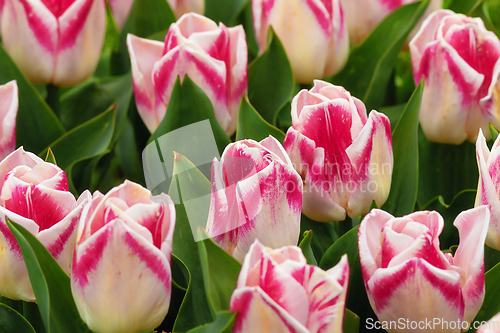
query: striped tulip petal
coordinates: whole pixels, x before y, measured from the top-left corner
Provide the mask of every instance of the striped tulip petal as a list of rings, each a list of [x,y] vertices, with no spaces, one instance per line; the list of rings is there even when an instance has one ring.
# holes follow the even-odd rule
[[[2,160],[8,155],[15,150],[16,134],[15,136],[17,114],[18,110],[18,89],[16,81],[12,81],[4,85],[0,86],[0,122],[2,123],[0,133],[0,160]]]

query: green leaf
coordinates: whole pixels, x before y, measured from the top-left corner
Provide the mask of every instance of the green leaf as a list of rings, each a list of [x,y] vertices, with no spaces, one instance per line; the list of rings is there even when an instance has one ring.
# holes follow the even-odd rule
[[[48,162],[57,165],[57,163],[55,157],[51,148],[50,147],[47,149],[47,153],[45,158],[45,162]]]
[[[188,333],[227,333],[231,332],[231,329],[234,323],[236,317],[236,313],[228,311],[222,311],[217,314],[215,321],[209,324],[197,327],[189,331]]]
[[[471,13],[484,1],[482,0],[453,0],[453,1],[450,6],[449,9],[457,13],[463,13],[461,14],[471,15]]]
[[[500,302],[497,301],[500,297],[500,283],[497,282],[500,280],[500,264],[498,264],[490,270],[485,273],[485,298],[481,308],[473,321],[487,321],[490,319],[500,311]]]
[[[406,5],[397,9],[386,17],[372,32],[365,40],[362,44],[352,50],[346,65],[341,71],[332,78],[328,79],[332,83],[343,86],[353,95],[361,99],[366,105],[368,110],[375,109],[381,106],[385,97],[388,83],[391,77],[398,55],[408,36],[424,12],[430,1],[428,0]]]
[[[383,107],[379,109],[379,112],[383,113],[389,118],[391,125],[392,130],[394,130],[406,106],[406,104],[398,104],[400,105],[389,106]]]
[[[311,247],[311,242],[313,238],[313,230],[309,230],[304,233],[304,236],[302,240],[299,245],[299,246],[302,250],[303,253],[307,260],[308,264],[315,265],[317,265],[317,262]]]
[[[394,165],[391,187],[389,196],[382,208],[395,216],[402,216],[413,212],[417,198],[418,182],[418,120],[424,84],[424,79],[415,90],[406,107],[392,134]]]
[[[141,184],[145,184],[144,173],[141,161],[142,157],[141,157],[137,143],[133,126],[130,120],[127,118],[123,132],[115,147],[115,153],[120,167],[124,174],[125,178]]]
[[[360,323],[360,319],[358,315],[346,308],[345,311],[344,315],[343,330],[345,332],[354,333],[358,333],[359,331]]]
[[[248,96],[250,102],[264,119],[270,124],[275,125],[278,112],[290,98],[294,88],[294,79],[291,67],[285,51],[278,37],[271,28],[270,31],[270,40],[267,50],[250,64],[248,70]]]
[[[352,310],[361,318],[361,322],[365,322],[366,318],[376,318],[371,307],[367,297],[361,270],[359,258],[358,241],[358,226],[356,226],[339,238],[324,254],[320,261],[319,267],[325,270],[327,270],[336,265],[344,254],[347,254],[350,269],[349,290],[347,296],[346,307]],[[351,332],[346,330],[345,330],[345,332]]]
[[[228,26],[234,25],[236,19],[250,1],[248,0],[205,0],[205,9],[204,16],[208,17],[217,23],[221,22]]]
[[[35,331],[31,325],[20,313],[8,306],[0,303],[0,333],[11,333],[15,332],[30,333],[35,333]]]
[[[25,150],[37,153],[43,149],[50,143],[65,133],[63,127],[53,112],[46,103],[35,88],[24,76],[0,44],[0,84],[4,84],[12,80],[16,80],[19,92],[19,106],[16,123],[16,146],[24,146]]]
[[[71,130],[52,143],[38,155],[42,157],[46,156],[49,146],[57,157],[58,165],[67,173],[69,184],[73,187],[71,177],[71,168],[78,162],[101,154],[107,150],[110,143],[115,125],[115,109],[113,108]]]
[[[485,245],[485,249],[484,256],[485,265],[484,269],[486,273],[488,271],[491,269],[500,262],[500,251],[497,250]]]
[[[257,56],[259,48],[255,38],[253,22],[251,1],[249,1],[243,10],[238,19],[239,23],[243,25],[245,31],[247,43],[248,51],[248,62],[251,63]]]
[[[127,35],[130,33],[142,38],[146,38],[157,32],[167,30],[171,24],[176,21],[175,16],[167,1],[163,0],[135,0],[127,20],[125,23],[120,35],[119,46],[119,51],[112,56],[112,69],[115,74],[124,74],[130,70],[130,62],[126,43]]]
[[[338,223],[332,223],[318,222],[313,220],[302,214],[301,216],[300,231],[300,236],[306,235],[306,232],[310,230],[314,232],[314,236],[311,240],[311,244],[310,245],[313,252],[315,258],[321,258],[325,252],[338,238]],[[303,241],[300,238],[299,243]]]
[[[207,301],[205,285],[198,248],[192,231],[196,232],[196,227],[193,231],[186,210],[184,200],[193,198],[202,197],[210,193],[210,182],[205,177],[188,159],[181,155],[177,154],[174,160],[174,177],[170,189],[169,194],[175,202],[181,202],[176,207],[176,227],[174,232],[173,253],[176,256],[186,265],[189,271],[189,285],[174,326],[173,332],[186,332],[195,327],[212,322],[215,318],[211,315],[215,313],[211,304]]]
[[[7,219],[7,224],[17,240],[21,249],[27,268],[30,279],[45,328],[48,333],[57,332],[91,332],[80,317],[72,296],[69,276],[64,272],[56,261],[43,245],[39,242],[37,238],[21,226]]]
[[[261,141],[270,135],[274,137],[282,143],[286,135],[280,130],[270,124],[252,107],[247,98],[243,98],[240,105],[238,116],[238,120],[236,136],[236,140],[251,139],[258,141]]]
[[[182,85],[178,77],[174,86],[165,116],[149,140],[150,142],[172,131],[191,124],[204,120],[209,120],[218,148],[221,153],[224,149],[231,141],[219,124],[216,118],[212,104],[206,94],[186,75],[183,80]]]
[[[208,302],[212,304],[212,308],[217,312],[225,310],[229,310],[230,300],[232,294],[235,288],[239,273],[241,269],[241,264],[221,248],[203,231],[198,229],[199,238],[208,238],[197,242],[205,284],[205,288],[208,292],[207,294]]]
[[[492,124],[489,124],[489,130],[491,134],[492,138],[492,141],[495,141],[497,138],[499,134],[499,130],[495,128]]]
[[[484,15],[492,26],[492,27],[494,31],[498,36],[500,33],[500,0],[485,0],[483,3],[482,10],[483,8]]]

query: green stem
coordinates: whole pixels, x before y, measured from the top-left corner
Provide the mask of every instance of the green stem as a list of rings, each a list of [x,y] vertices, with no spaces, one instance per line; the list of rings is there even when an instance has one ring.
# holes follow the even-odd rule
[[[59,87],[56,86],[48,83],[47,88],[47,96],[46,101],[47,103],[56,115],[57,116],[59,116]]]
[[[353,224],[351,218],[347,217],[346,218],[344,221],[340,221],[338,222],[339,238],[346,233],[352,229]]]
[[[33,302],[23,302],[23,315],[30,323],[33,327],[37,333],[46,333],[46,332],[39,310],[37,304]]]

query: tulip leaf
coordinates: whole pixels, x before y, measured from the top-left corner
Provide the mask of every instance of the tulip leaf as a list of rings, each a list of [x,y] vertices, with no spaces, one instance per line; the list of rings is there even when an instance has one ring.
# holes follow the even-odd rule
[[[258,141],[261,141],[270,135],[274,137],[282,143],[286,135],[280,130],[270,124],[252,107],[247,98],[243,98],[240,105],[238,116],[238,122],[236,136],[236,140],[251,139]]]
[[[130,61],[126,41],[128,33],[145,38],[157,32],[166,30],[176,21],[176,17],[167,1],[163,0],[135,0],[130,12],[127,20],[124,25],[120,35],[119,45],[119,49],[118,53],[113,55],[111,64],[112,70],[115,74],[126,74],[130,69]]]
[[[49,146],[57,158],[58,165],[67,173],[69,186],[74,188],[71,175],[71,168],[78,162],[99,155],[106,151],[111,141],[115,125],[115,118],[116,110],[113,108],[74,128],[49,145],[45,150],[38,155],[42,157],[46,156]]]
[[[236,317],[236,313],[228,311],[222,311],[217,314],[214,322],[201,326],[195,328],[187,332],[189,333],[230,333]]]
[[[239,273],[241,269],[241,264],[221,248],[207,235],[205,231],[198,229],[199,239],[207,238],[198,242],[198,247],[205,284],[205,288],[208,292],[207,297],[215,312],[229,310],[230,300],[232,294],[235,288]]]
[[[16,80],[19,93],[19,106],[16,123],[16,146],[24,146],[25,150],[37,153],[43,149],[50,143],[59,137],[64,134],[65,130],[54,113],[50,108],[36,89],[25,77],[0,44],[0,84],[4,84],[12,80]]]
[[[338,238],[338,232],[337,228],[338,224],[334,223],[327,223],[314,221],[301,213],[300,234],[303,238],[309,230],[313,231],[315,237],[312,237],[310,245],[313,252],[315,258],[321,258],[326,251]],[[303,241],[299,238],[299,244]]]
[[[417,198],[418,182],[418,120],[424,84],[423,79],[412,95],[392,134],[394,165],[391,187],[388,199],[381,208],[395,216],[402,216],[413,212]]]
[[[9,333],[16,332],[31,333],[35,333],[34,329],[31,325],[20,313],[8,306],[4,304],[0,304],[0,333]]]
[[[500,262],[500,251],[497,250],[485,245],[484,259],[485,263],[484,271],[487,272]]]
[[[291,97],[295,86],[293,74],[290,64],[285,51],[278,37],[271,28],[270,31],[270,40],[267,50],[250,64],[248,70],[248,97],[250,102],[264,119],[273,126],[276,125],[277,115],[279,111]]]
[[[308,264],[313,265],[317,265],[317,262],[311,247],[311,242],[313,238],[313,230],[309,230],[304,233],[304,236],[302,240],[299,244],[299,246],[302,250],[303,253],[307,260]]]
[[[127,117],[126,120],[123,132],[115,147],[115,154],[118,160],[120,167],[124,174],[125,178],[138,183],[145,184],[144,173],[141,162],[141,157],[137,143],[133,125]]]
[[[22,252],[43,322],[47,333],[58,332],[91,332],[80,317],[72,296],[69,276],[64,272],[56,261],[43,245],[39,242],[37,238],[28,231],[18,224],[7,219],[7,224],[18,242]]]
[[[231,141],[218,122],[211,102],[201,88],[200,88],[186,75],[181,83],[178,77],[174,86],[165,116],[149,140],[150,142],[172,131],[191,124],[209,119],[215,141],[216,141],[220,154]]]
[[[57,163],[55,157],[51,148],[50,147],[47,149],[47,153],[45,158],[45,162],[48,162],[57,165]]]
[[[475,318],[474,321],[478,322],[487,321],[489,320],[500,311],[500,302],[497,301],[500,297],[500,283],[497,282],[500,280],[500,264],[497,264],[491,269],[485,273],[485,296],[484,301],[481,308]]]
[[[221,22],[228,26],[234,25],[236,19],[250,1],[248,0],[204,0],[205,7],[204,16],[208,17],[217,23]]]
[[[366,293],[359,260],[358,239],[358,225],[346,233],[330,246],[323,256],[320,261],[319,267],[325,270],[327,270],[336,265],[341,259],[344,254],[347,254],[350,270],[349,287],[349,291],[347,295],[346,307],[352,310],[361,318],[361,322],[365,322],[367,318],[376,318],[376,317],[372,310]],[[346,333],[351,331],[345,330]]]
[[[360,319],[358,315],[346,308],[345,309],[343,325],[343,331],[345,332],[354,333],[358,333],[359,331],[360,323]]]
[[[489,130],[492,137],[492,141],[495,141],[497,138],[499,134],[499,130],[497,129],[490,123],[489,126]]]
[[[471,15],[474,10],[485,0],[453,0],[449,8],[451,10],[455,12],[456,13],[460,13],[468,15]]]
[[[170,189],[169,194],[176,204],[176,225],[174,233],[173,252],[187,267],[189,271],[189,283],[187,291],[181,306],[173,328],[173,332],[186,332],[192,328],[212,322],[214,319],[213,315],[214,311],[211,304],[207,301],[205,285],[198,248],[195,239],[197,228],[191,226],[186,207],[186,199],[194,199],[203,197],[210,193],[210,182],[187,158],[177,153],[174,162],[174,175]]]
[[[394,68],[399,53],[412,29],[413,29],[429,4],[429,0],[425,0],[403,6],[397,9],[386,17],[359,46],[354,48],[351,52],[347,63],[343,69],[337,74],[327,81],[345,87],[352,95],[361,99],[366,105],[368,110],[374,109],[380,107],[383,103],[386,94],[387,86]]]
[[[485,0],[482,8],[484,12],[484,16],[486,17],[486,21],[489,21],[492,27],[492,30],[498,35],[500,35],[500,1],[498,0]]]

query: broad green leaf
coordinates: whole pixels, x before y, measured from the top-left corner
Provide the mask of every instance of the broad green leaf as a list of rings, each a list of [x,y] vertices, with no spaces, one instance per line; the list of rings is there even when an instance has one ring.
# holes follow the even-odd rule
[[[234,25],[236,19],[250,1],[248,0],[205,0],[205,9],[204,16],[208,17],[217,23],[221,22],[228,26]]]
[[[358,333],[359,331],[360,323],[360,319],[358,315],[346,308],[345,311],[344,315],[343,330],[345,332],[354,333]]]
[[[47,333],[58,332],[91,332],[80,317],[72,296],[70,284],[70,279],[52,256],[42,244],[29,232],[21,226],[11,221],[7,220],[7,224],[17,240],[21,249],[28,271],[31,283],[35,294],[42,319]]]
[[[419,145],[418,149],[419,157],[419,176],[418,203],[421,207],[437,196],[443,196],[444,201],[449,202],[460,192],[464,190],[477,188],[479,175],[476,157],[475,143],[465,142],[460,145],[454,145],[435,143],[428,140],[421,129],[419,131]]]
[[[173,253],[176,256],[186,265],[189,271],[189,285],[178,315],[173,328],[173,332],[186,332],[192,328],[212,322],[214,318],[212,315],[214,311],[211,304],[207,302],[205,286],[199,253],[198,249],[186,210],[184,200],[187,198],[192,198],[201,197],[210,193],[210,183],[200,171],[186,158],[181,155],[176,155],[174,163],[174,177],[170,189],[169,194],[176,203],[176,227],[174,232]]]
[[[107,150],[112,138],[113,131],[115,126],[115,109],[111,109],[94,118],[74,128],[49,145],[45,150],[41,152],[39,156],[45,157],[49,146],[58,160],[58,165],[67,173],[70,186],[74,187],[71,178],[71,168],[78,162],[101,154]]]
[[[489,124],[489,130],[492,137],[492,141],[495,141],[497,138],[499,134],[499,130],[495,128],[492,124]]]
[[[285,104],[289,99],[293,91],[295,84],[292,70],[285,51],[278,37],[271,28],[270,31],[270,41],[266,51],[249,65],[248,74],[248,96],[250,102],[264,119],[272,125],[276,125],[276,121],[278,112]]]
[[[16,332],[29,333],[35,333],[35,331],[31,325],[20,313],[8,306],[0,303],[0,333],[12,333]]]
[[[361,318],[361,322],[365,322],[366,318],[376,318],[376,317],[369,303],[366,293],[363,279],[359,260],[358,239],[358,226],[356,226],[337,240],[324,254],[320,261],[319,267],[325,270],[327,270],[336,265],[344,254],[347,254],[350,269],[349,290],[347,297],[346,307],[356,313]]]
[[[302,250],[303,253],[307,260],[308,264],[313,265],[317,265],[317,262],[311,247],[311,242],[313,238],[313,232],[314,231],[310,230],[304,233],[304,236],[302,240],[299,245],[299,246]]]
[[[484,12],[484,15],[492,26],[494,31],[498,36],[500,33],[500,0],[484,0],[482,8]]]
[[[314,236],[311,241],[310,245],[313,252],[315,258],[321,258],[325,252],[338,238],[338,223],[332,222],[328,223],[315,221],[302,214],[301,216],[300,231],[300,236],[299,243],[302,242],[302,237],[306,236],[306,231],[313,230]]]
[[[119,46],[119,52],[112,57],[112,69],[115,74],[124,74],[130,70],[130,62],[126,42],[127,34],[131,33],[139,37],[146,38],[157,32],[167,30],[171,24],[176,21],[175,16],[167,1],[163,0],[135,0],[127,20],[125,23],[120,35]]]
[[[130,120],[127,118],[123,132],[115,147],[115,154],[118,159],[120,167],[124,174],[125,178],[138,183],[145,184],[143,168],[142,169],[141,157],[137,143],[133,126]]]
[[[252,106],[246,98],[243,98],[240,105],[238,116],[238,120],[236,136],[236,140],[251,139],[258,141],[261,141],[270,135],[274,137],[282,143],[286,135],[280,130],[268,123]]]
[[[178,77],[174,86],[165,116],[149,140],[149,143],[165,134],[182,127],[188,125],[204,120],[209,120],[220,154],[231,141],[219,124],[216,118],[212,104],[204,92],[186,75],[183,80],[182,85]]]
[[[500,283],[497,282],[500,280],[500,264],[498,264],[485,273],[485,296],[484,301],[481,308],[473,321],[487,321],[490,319],[500,311],[500,302],[497,301],[500,297]]]
[[[292,126],[291,111],[291,102],[287,102],[281,109],[278,113],[277,120],[278,125],[277,123],[279,129],[286,133],[288,129]]]
[[[415,90],[406,107],[392,134],[394,164],[391,187],[389,196],[382,208],[395,216],[402,216],[413,212],[417,198],[418,182],[418,120],[424,84],[424,79]]]
[[[24,76],[0,44],[0,84],[4,84],[12,80],[16,80],[19,92],[19,106],[16,123],[16,146],[24,146],[25,150],[37,153],[66,132],[56,116],[43,99],[35,88]]]
[[[241,264],[221,248],[211,239],[207,238],[197,243],[198,247],[205,284],[205,288],[208,292],[207,297],[213,308],[216,313],[220,311],[229,310],[230,300],[232,294],[235,288],[239,273],[241,269]],[[205,231],[198,229],[199,238],[204,238],[208,237]]]
[[[500,262],[500,251],[497,250],[485,245],[484,259],[485,263],[484,271],[487,272]]]
[[[367,110],[376,109],[382,105],[386,94],[387,85],[390,79],[398,55],[408,36],[424,12],[429,3],[429,0],[425,0],[403,6],[397,9],[386,17],[372,32],[365,40],[362,44],[352,50],[346,65],[338,74],[327,80],[335,84],[343,86],[353,95],[361,99],[367,105]]]
[[[457,13],[463,13],[461,14],[471,15],[474,10],[484,1],[482,0],[453,0],[449,8],[453,11]]]
[[[236,317],[236,313],[228,311],[222,311],[217,314],[214,322],[201,326],[194,328],[187,333],[230,333]]]

